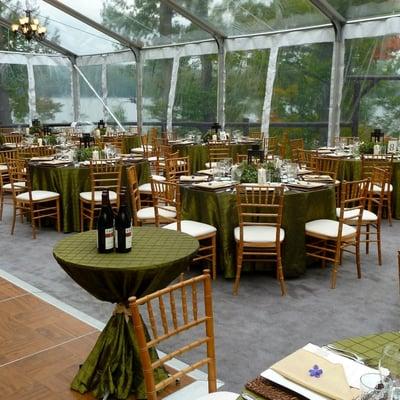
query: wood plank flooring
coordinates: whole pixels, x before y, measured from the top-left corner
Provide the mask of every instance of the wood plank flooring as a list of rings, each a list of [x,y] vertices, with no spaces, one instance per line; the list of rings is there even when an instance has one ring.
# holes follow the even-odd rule
[[[70,384],[79,366],[86,358],[93,346],[100,332],[91,326],[86,324],[70,315],[7,281],[0,277],[0,399],[15,400],[69,400],[94,399],[90,394],[82,395],[70,389]],[[193,379],[185,377],[179,386],[169,387],[163,397],[191,383]]]

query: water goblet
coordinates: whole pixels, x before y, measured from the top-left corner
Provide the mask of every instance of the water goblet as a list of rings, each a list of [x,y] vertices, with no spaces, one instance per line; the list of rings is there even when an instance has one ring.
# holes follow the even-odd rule
[[[400,398],[399,392],[400,390],[400,345],[393,343],[391,343],[384,346],[383,350],[382,355],[379,361],[379,370],[382,382],[389,391],[390,394],[397,393],[396,398]],[[394,398],[393,394],[388,396],[390,399]]]

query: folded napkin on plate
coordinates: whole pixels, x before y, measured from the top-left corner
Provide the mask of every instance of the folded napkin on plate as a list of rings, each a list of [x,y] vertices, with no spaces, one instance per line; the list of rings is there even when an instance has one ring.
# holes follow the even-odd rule
[[[58,165],[62,165],[70,163],[70,161],[66,160],[51,160],[49,161],[42,161],[41,164],[44,165],[51,165],[49,166]]]
[[[331,176],[327,175],[321,175],[309,174],[303,176],[303,180],[308,181],[333,181],[333,179]]]
[[[208,180],[208,176],[202,175],[204,176],[189,175],[191,176],[181,176],[180,178],[180,182],[204,182]]]
[[[353,400],[353,394],[347,381],[342,364],[335,364],[320,356],[303,349],[300,349],[279,361],[270,368],[288,379],[309,389],[322,395],[335,400]],[[323,371],[319,378],[310,375],[309,370],[313,368],[316,364]]]
[[[36,156],[38,157],[33,157],[29,160],[34,161],[51,161],[55,158],[52,156]]]
[[[213,175],[214,172],[213,169],[206,169],[204,170],[200,170],[196,172],[200,174]]]
[[[209,189],[211,190],[225,188],[232,186],[232,182],[226,182],[212,181],[210,182],[204,182],[194,183],[193,186],[205,189]]]

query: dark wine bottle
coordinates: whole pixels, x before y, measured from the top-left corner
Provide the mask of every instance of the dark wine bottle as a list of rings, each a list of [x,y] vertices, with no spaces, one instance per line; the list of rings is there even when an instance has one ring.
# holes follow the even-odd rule
[[[131,251],[132,245],[132,224],[131,215],[127,205],[126,198],[126,193],[123,189],[120,196],[120,205],[118,213],[115,219],[115,247],[117,252],[123,253]]]
[[[97,227],[97,248],[99,253],[109,253],[113,251],[114,247],[114,218],[111,206],[110,207],[109,195],[108,190],[102,190],[102,207],[98,218]]]

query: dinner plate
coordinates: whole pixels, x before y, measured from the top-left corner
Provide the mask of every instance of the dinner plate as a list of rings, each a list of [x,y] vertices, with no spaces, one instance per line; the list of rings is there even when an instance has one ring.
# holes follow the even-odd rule
[[[194,187],[209,190],[216,190],[226,188],[233,186],[234,183],[232,182],[223,182],[215,181],[211,181],[209,182],[204,182],[194,183],[193,186]]]
[[[207,182],[208,180],[208,176],[204,175],[192,175],[188,176],[181,176],[180,178],[180,182],[190,183],[191,182]]]

